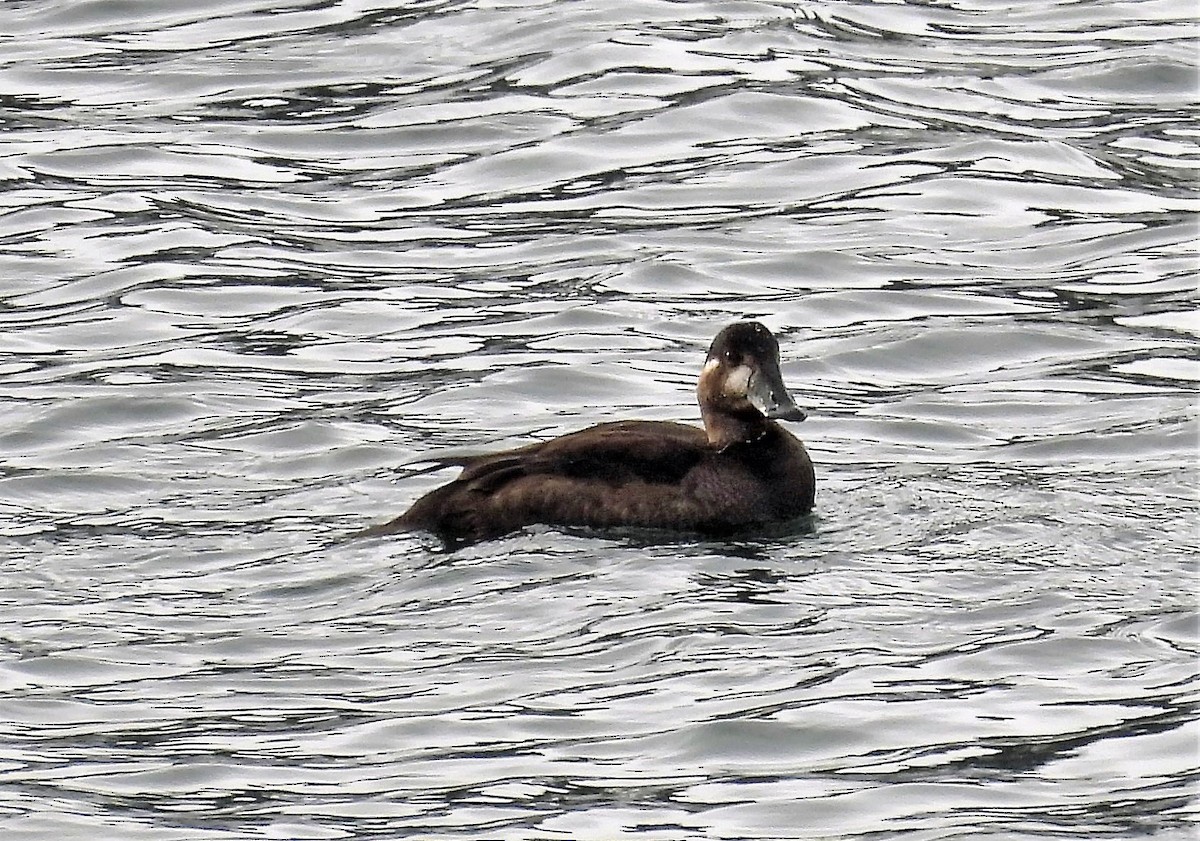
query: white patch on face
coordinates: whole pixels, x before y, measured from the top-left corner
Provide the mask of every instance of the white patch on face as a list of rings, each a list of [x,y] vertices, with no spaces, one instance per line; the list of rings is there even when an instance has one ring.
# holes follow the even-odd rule
[[[753,370],[748,365],[740,365],[735,368],[726,376],[722,391],[729,396],[734,396],[745,397],[748,392],[748,384]]]
[[[721,364],[719,358],[709,358],[703,367],[702,372],[703,375],[711,374]]]

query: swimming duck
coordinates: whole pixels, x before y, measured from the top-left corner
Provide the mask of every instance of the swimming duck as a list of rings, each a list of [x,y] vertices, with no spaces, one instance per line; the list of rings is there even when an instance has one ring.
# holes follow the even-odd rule
[[[605,423],[549,440],[498,453],[439,461],[464,468],[458,478],[418,499],[402,516],[368,531],[373,535],[418,530],[435,533],[451,546],[499,537],[531,524],[596,527],[645,527],[721,535],[796,518],[812,509],[815,489],[814,470],[803,444],[776,421],[803,421],[806,416],[787,392],[780,373],[778,342],[766,327],[753,321],[735,323],[723,329],[712,343],[698,381],[697,394],[704,428],[667,421],[621,421]]]

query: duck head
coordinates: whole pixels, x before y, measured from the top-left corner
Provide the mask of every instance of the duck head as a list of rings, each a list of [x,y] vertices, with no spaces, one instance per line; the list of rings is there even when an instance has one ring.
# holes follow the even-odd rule
[[[699,379],[697,394],[709,441],[714,446],[722,448],[736,443],[753,441],[766,433],[771,420],[803,421],[807,414],[797,406],[783,383],[779,365],[779,348],[777,340],[766,327],[757,322],[738,322],[723,329],[713,341]]]

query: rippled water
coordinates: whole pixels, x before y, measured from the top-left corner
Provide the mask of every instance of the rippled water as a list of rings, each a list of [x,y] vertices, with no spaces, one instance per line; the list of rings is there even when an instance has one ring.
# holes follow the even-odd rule
[[[432,2],[409,4],[24,0],[0,6],[0,581],[0,829],[5,838],[958,839],[1192,837],[1197,791],[1197,226],[1194,8],[1180,0],[1100,3]],[[429,451],[497,449],[620,417],[696,420],[692,388],[707,343],[723,323],[758,316],[781,336],[785,377],[810,415],[801,432],[819,469],[814,533],[725,543],[536,529],[450,554],[419,538],[348,539],[453,475],[423,472]]]

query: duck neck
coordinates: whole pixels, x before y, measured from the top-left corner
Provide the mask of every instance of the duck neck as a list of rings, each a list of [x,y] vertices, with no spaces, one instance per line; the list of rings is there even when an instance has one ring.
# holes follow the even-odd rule
[[[750,443],[763,437],[768,431],[769,422],[761,413],[754,411],[735,413],[711,411],[702,407],[701,412],[709,444],[715,449],[723,450],[735,444]]]

